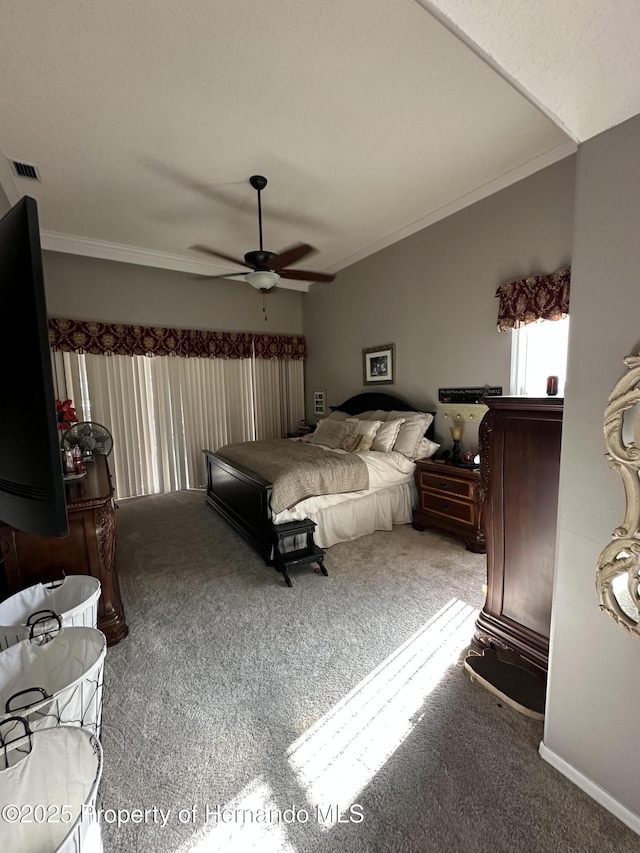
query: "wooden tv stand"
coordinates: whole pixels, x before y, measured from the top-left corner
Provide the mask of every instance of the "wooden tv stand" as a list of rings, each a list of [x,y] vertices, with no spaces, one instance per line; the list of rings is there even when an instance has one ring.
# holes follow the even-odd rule
[[[98,626],[106,636],[108,645],[114,645],[124,638],[128,632],[114,560],[115,548],[115,515],[113,499],[113,487],[106,457],[97,453],[93,462],[87,464],[87,475],[84,479],[66,483],[69,534],[61,538],[40,537],[31,535],[0,523],[0,536],[10,547],[4,563],[4,581],[1,598],[5,598],[41,581],[44,575],[63,569],[66,574],[90,574],[101,582],[101,595],[98,608]]]

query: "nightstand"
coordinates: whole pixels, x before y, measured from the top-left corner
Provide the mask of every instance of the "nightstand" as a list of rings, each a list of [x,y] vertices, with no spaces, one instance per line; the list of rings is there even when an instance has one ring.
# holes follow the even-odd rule
[[[465,544],[468,550],[478,553],[486,553],[486,545],[482,519],[482,503],[480,497],[480,471],[462,468],[429,459],[422,460],[418,459],[416,463],[416,482],[418,493],[418,508],[413,517],[413,527],[418,530],[423,530],[429,527],[437,528],[457,535]]]

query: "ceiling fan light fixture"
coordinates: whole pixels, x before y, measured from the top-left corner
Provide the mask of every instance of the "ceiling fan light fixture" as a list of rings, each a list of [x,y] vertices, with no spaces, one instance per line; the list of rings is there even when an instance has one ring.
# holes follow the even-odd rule
[[[245,275],[245,280],[253,287],[259,290],[268,290],[276,285],[280,278],[278,274],[272,271],[266,270],[256,270]]]

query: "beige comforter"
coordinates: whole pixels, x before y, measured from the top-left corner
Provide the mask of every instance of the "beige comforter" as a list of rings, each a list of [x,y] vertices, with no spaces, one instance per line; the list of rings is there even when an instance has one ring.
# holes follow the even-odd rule
[[[271,509],[275,514],[289,509],[303,499],[314,496],[356,491],[369,488],[369,476],[366,464],[355,454],[334,452],[315,445],[283,439],[267,440],[229,444],[218,449],[215,454],[228,461],[260,476],[272,484]]]

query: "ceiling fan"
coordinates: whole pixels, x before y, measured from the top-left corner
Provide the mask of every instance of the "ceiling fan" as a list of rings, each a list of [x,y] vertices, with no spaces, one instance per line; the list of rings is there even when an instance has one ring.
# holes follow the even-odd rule
[[[248,181],[257,192],[258,205],[259,250],[251,251],[244,255],[244,261],[202,245],[195,245],[190,248],[247,268],[250,272],[231,273],[206,277],[210,278],[226,278],[243,276],[250,285],[264,293],[272,289],[281,278],[315,282],[329,282],[334,280],[335,275],[304,270],[295,270],[288,268],[317,251],[306,243],[297,243],[277,254],[264,249],[263,240],[261,193],[267,185],[267,179],[260,175],[254,175]]]

